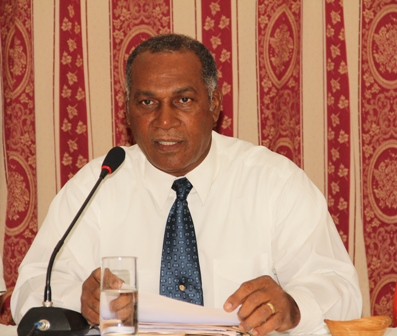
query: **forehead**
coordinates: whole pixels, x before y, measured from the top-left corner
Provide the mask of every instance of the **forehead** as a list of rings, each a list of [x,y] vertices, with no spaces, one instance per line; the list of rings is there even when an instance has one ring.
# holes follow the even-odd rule
[[[190,50],[170,51],[152,52],[148,50],[143,52],[136,56],[134,63],[143,62],[149,60],[154,61],[158,60],[159,61],[163,61],[167,60],[171,61],[175,59],[178,60],[182,60],[186,62],[195,62],[201,66],[200,61],[198,57],[194,52]]]
[[[152,53],[149,51],[145,51],[137,56],[133,62],[131,71],[132,83],[138,79],[143,79],[147,80],[151,78],[171,76],[176,78],[191,77],[195,77],[201,80],[201,75],[202,67],[198,56],[191,51],[182,51],[166,52]]]

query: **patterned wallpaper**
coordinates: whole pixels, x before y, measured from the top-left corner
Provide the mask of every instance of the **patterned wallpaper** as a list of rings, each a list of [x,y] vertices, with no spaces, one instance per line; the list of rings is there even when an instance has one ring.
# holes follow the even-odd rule
[[[64,0],[48,5],[39,0],[18,1],[3,0],[0,5],[2,89],[0,135],[3,156],[0,168],[0,195],[6,195],[6,201],[0,202],[0,234],[4,239],[2,253],[8,290],[2,309],[0,323],[11,322],[8,303],[17,275],[17,268],[36,233],[53,194],[89,160],[115,145],[128,144],[131,140],[125,126],[124,91],[124,66],[129,53],[140,41],[156,34],[171,32],[188,33],[204,42],[217,60],[221,88],[224,95],[222,115],[216,131],[229,136],[244,136],[289,157],[298,165],[315,173],[314,177],[327,198],[331,215],[344,242],[354,261],[367,258],[367,268],[361,278],[366,277],[369,287],[362,290],[370,296],[369,313],[379,315],[390,315],[397,276],[397,240],[396,211],[397,103],[396,38],[397,6],[389,1],[344,2],[340,0],[323,0],[322,13],[310,14],[315,6],[308,0],[221,0],[114,0],[91,2],[87,0]],[[302,28],[312,19],[323,34],[323,45],[311,45],[310,48],[321,48],[322,59],[314,61],[313,55],[304,56],[309,31]],[[349,23],[345,16],[346,6],[355,8],[360,17],[353,18],[360,22],[359,45],[355,46],[345,38]],[[311,74],[323,72],[323,82],[313,83],[323,94],[312,96],[304,84]],[[312,137],[308,125],[312,119],[321,121],[324,132],[322,139]],[[359,97],[352,96],[351,85],[358,80],[351,75],[359,68]],[[323,109],[311,109],[311,103],[303,100],[304,95],[314,101],[323,101]],[[359,54],[350,65],[348,59],[354,49],[359,50]],[[309,151],[309,142],[323,155],[319,157]],[[366,255],[356,255],[362,239]],[[361,188],[351,188],[353,182],[357,182]]]

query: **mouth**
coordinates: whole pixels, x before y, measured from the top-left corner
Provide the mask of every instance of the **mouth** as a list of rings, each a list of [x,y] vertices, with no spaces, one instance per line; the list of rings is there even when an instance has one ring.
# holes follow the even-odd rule
[[[159,140],[155,140],[154,142],[159,150],[165,153],[169,153],[174,152],[180,148],[183,142],[182,140],[174,139],[157,139]]]
[[[158,141],[157,143],[163,146],[172,146],[178,143],[178,141]]]

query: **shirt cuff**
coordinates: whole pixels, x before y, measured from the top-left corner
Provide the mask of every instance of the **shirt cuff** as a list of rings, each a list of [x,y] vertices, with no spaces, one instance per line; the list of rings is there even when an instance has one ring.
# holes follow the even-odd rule
[[[324,316],[317,302],[313,297],[311,293],[298,289],[294,289],[286,291],[295,301],[299,308],[300,312],[300,321],[298,325],[294,328],[288,331],[290,334],[297,335],[307,335],[305,334],[321,335],[328,334],[328,330],[325,324],[324,320]]]

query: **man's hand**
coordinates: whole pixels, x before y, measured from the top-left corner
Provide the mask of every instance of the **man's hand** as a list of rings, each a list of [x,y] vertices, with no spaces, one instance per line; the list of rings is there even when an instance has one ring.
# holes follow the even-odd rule
[[[81,303],[81,310],[82,314],[90,325],[99,325],[100,299],[100,290],[101,268],[96,268],[83,284],[82,288]],[[131,302],[135,299],[134,296],[137,293],[122,293],[117,298],[110,302],[109,308],[111,312],[115,312],[118,319],[124,322],[131,322],[134,314]],[[108,289],[119,289],[123,286],[123,281],[106,269],[104,277],[105,280],[104,287]]]
[[[227,299],[224,305],[225,311],[230,312],[234,310],[240,305],[241,306],[238,312],[238,317],[240,321],[240,330],[246,332],[252,331],[252,335],[266,335],[275,330],[280,332],[288,330],[297,326],[300,320],[300,312],[298,307],[293,298],[288,294],[269,276],[263,276],[243,283],[238,290]]]
[[[81,303],[81,312],[82,314],[90,325],[99,325],[99,318],[100,296],[100,277],[101,269],[97,267],[86,280],[83,284],[82,288]]]
[[[134,310],[135,308],[133,302],[136,302],[136,293],[121,293],[118,298],[110,302],[109,307],[110,311],[116,313],[116,317],[124,323],[128,325],[132,324],[134,319]]]

